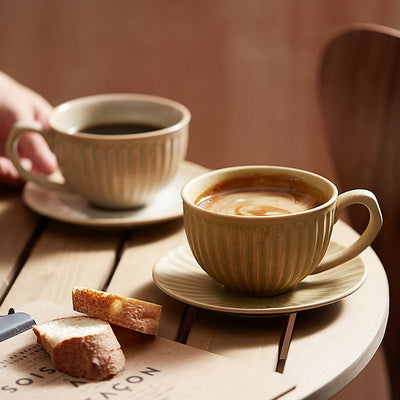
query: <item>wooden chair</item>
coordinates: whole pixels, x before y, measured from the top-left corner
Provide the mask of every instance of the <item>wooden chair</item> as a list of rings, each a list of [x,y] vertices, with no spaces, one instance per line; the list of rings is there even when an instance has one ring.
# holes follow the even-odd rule
[[[391,294],[390,315],[384,345],[391,382],[393,399],[400,399],[400,347],[398,341],[400,334],[400,270],[398,264],[396,247],[400,244],[400,45],[400,31],[382,26],[367,24],[356,24],[339,31],[329,43],[322,56],[319,85],[320,97],[327,136],[336,167],[341,190],[362,187],[372,190],[376,195],[380,203],[384,218],[383,229],[372,245],[385,266],[388,277]],[[358,230],[362,230],[366,222],[366,215],[356,208],[350,210],[351,223]]]

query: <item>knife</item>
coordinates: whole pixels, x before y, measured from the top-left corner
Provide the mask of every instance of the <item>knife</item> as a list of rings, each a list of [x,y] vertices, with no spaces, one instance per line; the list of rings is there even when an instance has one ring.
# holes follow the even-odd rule
[[[4,341],[21,333],[30,329],[35,323],[34,319],[29,315],[25,313],[21,312],[15,312],[13,308],[10,308],[7,315],[0,315],[0,342]]]

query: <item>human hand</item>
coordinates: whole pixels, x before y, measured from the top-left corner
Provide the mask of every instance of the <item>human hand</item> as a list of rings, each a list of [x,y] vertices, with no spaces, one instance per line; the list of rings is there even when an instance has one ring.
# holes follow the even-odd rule
[[[51,106],[45,99],[35,92],[17,82],[5,74],[0,71],[0,184],[4,184],[14,186],[19,186],[23,184],[23,180],[19,175],[12,163],[5,155],[5,144],[10,131],[15,122],[22,120],[35,120],[46,126],[48,117],[52,110]],[[42,136],[36,133],[28,133],[19,139],[18,150],[21,162],[25,169],[48,174],[53,172],[57,167],[56,159]]]

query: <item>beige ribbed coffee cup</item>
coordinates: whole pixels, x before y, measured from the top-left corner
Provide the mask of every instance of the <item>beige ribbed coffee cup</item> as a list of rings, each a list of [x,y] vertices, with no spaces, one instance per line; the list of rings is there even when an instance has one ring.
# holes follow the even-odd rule
[[[124,209],[145,205],[163,187],[173,178],[185,157],[187,148],[190,113],[186,107],[172,100],[154,96],[137,94],[106,94],[85,97],[67,102],[54,109],[49,120],[49,129],[36,122],[18,122],[13,128],[6,143],[7,154],[23,178],[52,190],[65,190],[79,193],[94,205],[112,209]],[[17,149],[19,137],[29,131],[39,132],[44,137],[55,154],[65,183],[60,183],[49,177],[25,170],[20,162]],[[146,132],[130,134],[98,134],[83,132],[83,128],[104,124],[149,124],[158,128]]]
[[[382,223],[382,217],[378,203],[373,193],[360,189],[349,191],[339,195],[336,186],[325,178],[310,172],[291,168],[272,166],[242,166],[215,170],[192,180],[183,187],[182,192],[185,232],[191,249],[200,266],[213,278],[231,291],[252,296],[268,296],[280,294],[291,290],[308,275],[321,272],[339,265],[357,256],[372,242],[380,230]],[[201,207],[198,203],[210,193],[217,193],[228,182],[238,182],[230,188],[234,191],[240,189],[240,182],[244,182],[248,185],[254,179],[255,185],[278,186],[278,190],[289,188],[316,195],[320,202],[313,208],[287,214],[261,216],[233,215]],[[334,225],[337,221],[342,210],[353,204],[361,204],[368,208],[370,218],[367,228],[356,241],[335,254],[325,257]]]

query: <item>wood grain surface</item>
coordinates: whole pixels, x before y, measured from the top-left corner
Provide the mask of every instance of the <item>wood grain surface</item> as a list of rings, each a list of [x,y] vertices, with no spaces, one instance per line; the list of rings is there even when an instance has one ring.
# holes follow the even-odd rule
[[[380,203],[384,219],[384,225],[373,246],[384,263],[389,280],[391,291],[391,313],[385,340],[386,352],[393,390],[393,398],[400,398],[400,385],[398,378],[400,371],[400,350],[398,344],[400,333],[400,293],[399,289],[400,275],[397,259],[397,244],[400,240],[400,231],[398,224],[400,217],[400,197],[398,187],[398,179],[400,175],[400,119],[398,111],[400,104],[400,31],[372,24],[358,24],[339,31],[329,44],[322,58],[320,82],[320,96],[325,118],[327,137],[331,146],[340,183],[344,191],[358,186],[370,189],[375,193]],[[351,208],[350,213],[351,221],[354,227],[360,231],[365,227],[367,216],[357,208]]]
[[[163,314],[159,332],[161,336],[268,370],[275,370],[283,324],[283,317],[253,318],[235,316],[197,309],[169,298],[155,287],[151,275],[152,267],[163,255],[186,241],[181,219],[172,222],[125,231],[92,229],[48,221],[36,237],[26,261],[8,291],[0,310],[4,314],[11,306],[17,308],[33,300],[41,298],[71,307],[71,287],[79,285],[108,290],[115,293],[152,301],[163,305]],[[286,395],[288,399],[313,398],[328,399],[353,379],[368,363],[379,346],[385,331],[388,309],[388,287],[385,273],[375,253],[370,248],[360,256],[368,266],[368,277],[363,286],[354,294],[338,303],[315,310],[299,313],[297,319],[284,373],[293,378],[297,385],[296,390]],[[357,237],[357,233],[340,221],[334,231],[334,239],[341,244],[349,243]],[[19,203],[19,198],[15,195],[14,202]]]

